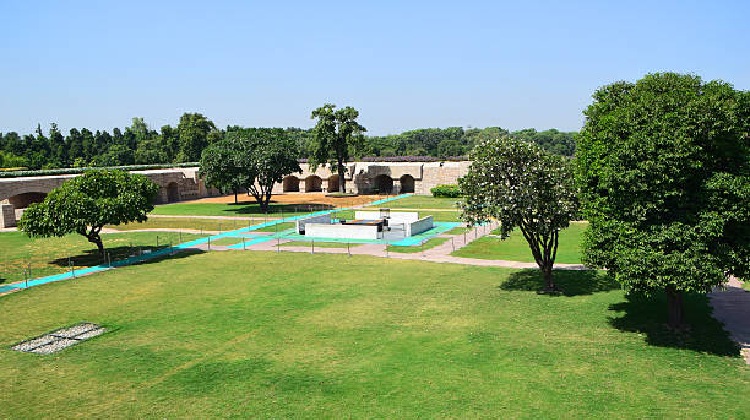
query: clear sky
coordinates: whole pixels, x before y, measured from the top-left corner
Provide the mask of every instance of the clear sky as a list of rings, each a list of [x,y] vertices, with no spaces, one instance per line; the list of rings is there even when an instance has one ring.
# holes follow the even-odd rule
[[[143,117],[152,128],[176,124],[183,112],[201,112],[221,127],[237,124],[244,126],[311,127],[310,111],[326,102],[358,108],[361,123],[376,136],[418,128],[460,126],[578,130],[583,122],[582,112],[597,87],[620,80],[634,81],[649,72],[672,71],[697,74],[707,80],[721,79],[744,91],[750,88],[750,1],[599,0],[595,1],[280,1],[0,1],[0,132],[32,133],[38,122],[46,129],[54,121],[66,132],[71,127],[109,130],[130,125],[131,117]]]

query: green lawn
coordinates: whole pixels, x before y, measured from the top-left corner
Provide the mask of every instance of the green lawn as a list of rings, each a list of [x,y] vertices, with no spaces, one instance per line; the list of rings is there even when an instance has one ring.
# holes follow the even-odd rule
[[[160,228],[175,229],[182,229],[214,231],[222,231],[233,230],[253,225],[260,223],[260,221],[240,220],[226,220],[203,218],[177,217],[151,217],[146,222],[140,223],[131,223],[108,227],[122,231],[148,229]]]
[[[264,227],[256,229],[255,231],[262,232],[272,232],[281,231],[294,228],[297,224],[294,222],[283,222],[273,225]]]
[[[522,289],[541,285],[533,272],[354,256],[240,251],[194,254],[43,286],[1,297],[3,312],[13,321],[0,323],[0,417],[7,418],[145,418],[224,418],[228,417],[273,418],[477,418],[482,417],[585,418],[744,418],[750,410],[750,374],[717,322],[711,320],[705,297],[688,298],[688,320],[695,325],[689,335],[674,337],[663,328],[665,308],[625,299],[622,292],[594,272],[562,272],[558,281],[570,296],[540,296]],[[51,356],[12,352],[8,347],[22,340],[83,320],[103,324],[111,332]]]
[[[158,215],[184,215],[207,216],[236,216],[247,215],[263,217],[259,207],[255,202],[245,201],[237,205],[233,204],[209,203],[178,203],[161,205],[155,206],[152,213]],[[323,209],[320,205],[297,205],[275,204],[271,203],[269,210],[270,216],[275,217],[299,215]]]
[[[517,229],[506,240],[502,240],[498,237],[489,236],[480,238],[470,243],[465,247],[455,251],[451,254],[458,257],[506,260],[526,262],[535,262],[526,241]],[[581,236],[587,225],[585,222],[572,223],[570,227],[561,231],[556,262],[560,263],[577,264],[581,263],[581,253],[580,248]]]
[[[428,250],[435,247],[447,242],[451,238],[438,237],[434,237],[424,242],[424,245],[412,246],[407,247],[391,246],[387,246],[388,252],[407,253],[418,253],[424,250]]]
[[[23,232],[1,232],[0,237],[0,277],[6,284],[24,279],[24,269],[30,266],[32,278],[40,277],[69,271],[69,260],[76,267],[97,265],[103,262],[95,246],[79,235],[73,234],[60,238],[28,238]],[[105,249],[110,255],[111,262],[125,258],[143,248],[155,249],[157,245],[161,248],[171,243],[176,244],[181,240],[185,242],[196,238],[200,235],[170,232],[128,232],[128,233],[102,234]]]
[[[458,198],[435,198],[430,195],[413,195],[411,196],[391,201],[379,205],[373,206],[379,208],[406,209],[457,209],[456,202],[461,200]]]

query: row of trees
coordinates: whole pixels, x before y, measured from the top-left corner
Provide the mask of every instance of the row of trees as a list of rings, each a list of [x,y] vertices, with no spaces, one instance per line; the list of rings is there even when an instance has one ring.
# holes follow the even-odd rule
[[[589,226],[584,243],[584,261],[590,268],[605,268],[628,292],[638,296],[664,292],[668,302],[668,325],[678,328],[685,324],[683,294],[693,292],[704,293],[725,282],[728,276],[750,279],[750,92],[737,91],[731,85],[716,81],[705,83],[697,76],[666,73],[648,75],[635,83],[619,82],[596,90],[593,104],[584,112],[587,120],[579,139],[579,149],[573,161],[545,152],[533,144],[506,137],[483,142],[471,155],[473,162],[468,174],[459,181],[465,196],[463,218],[474,223],[495,219],[500,221],[502,237],[517,227],[521,230],[544,277],[547,291],[555,291],[552,270],[558,245],[559,231],[569,225],[580,209]]]
[[[133,118],[131,125],[123,131],[118,128],[113,129],[112,133],[105,131],[93,132],[85,128],[79,130],[75,128],[71,129],[68,135],[63,135],[56,124],[52,123],[46,135],[39,125],[34,133],[21,136],[13,131],[0,136],[0,167],[26,167],[32,169],[48,169],[64,167],[111,166],[181,162],[193,162],[199,160],[202,151],[207,145],[222,138],[224,133],[216,128],[210,120],[198,113],[185,113],[181,118],[176,128],[166,125],[158,132],[149,128],[142,118]]]
[[[116,128],[111,132],[72,128],[65,136],[54,122],[46,132],[39,125],[34,134],[20,135],[14,132],[0,134],[0,168],[26,167],[30,169],[51,169],[65,167],[93,167],[197,162],[206,147],[225,138],[234,128],[218,129],[212,121],[198,113],[184,113],[176,127],[165,125],[158,131],[150,128],[142,118],[133,118],[131,125],[123,130]],[[492,127],[483,129],[452,127],[444,129],[418,129],[399,134],[383,136],[362,136],[361,141],[351,145],[349,152],[357,156],[430,156],[438,158],[465,156],[474,146],[482,141],[508,134],[533,142],[554,153],[572,157],[575,151],[574,133],[565,133],[554,129],[538,132],[532,128],[511,133],[503,128]],[[315,129],[286,128],[285,132],[292,142],[292,149],[298,159],[315,155],[318,149]]]

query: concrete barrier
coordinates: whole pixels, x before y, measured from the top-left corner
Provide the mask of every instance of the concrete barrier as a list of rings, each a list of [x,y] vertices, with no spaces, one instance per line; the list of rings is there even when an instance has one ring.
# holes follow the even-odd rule
[[[322,224],[331,224],[331,214],[324,214],[326,215],[313,216],[308,218],[302,219],[296,221],[296,229],[299,234],[304,234],[306,231],[306,225],[311,223]]]
[[[364,239],[382,239],[383,233],[378,231],[377,226],[355,225],[343,225],[315,223],[307,223],[305,226],[305,237],[333,238]]]
[[[405,236],[409,237],[420,234],[433,228],[434,225],[433,216],[429,216],[410,223],[405,223]]]

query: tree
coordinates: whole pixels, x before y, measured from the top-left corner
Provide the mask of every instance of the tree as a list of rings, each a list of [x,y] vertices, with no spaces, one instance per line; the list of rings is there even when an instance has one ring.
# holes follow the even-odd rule
[[[70,180],[50,192],[43,202],[31,204],[23,214],[18,227],[30,237],[41,236],[41,237],[60,236],[75,232],[87,238],[89,242],[96,244],[100,254],[104,256],[104,248],[100,235],[102,228],[106,225],[117,225],[136,221],[141,222],[147,220],[147,212],[153,210],[153,202],[160,187],[144,176],[119,170],[92,170]]]
[[[319,118],[312,132],[315,140],[313,151],[309,159],[310,168],[315,168],[330,162],[332,172],[337,170],[339,182],[339,192],[345,192],[345,164],[350,160],[350,146],[356,147],[366,129],[356,121],[359,115],[358,111],[351,107],[347,107],[337,110],[335,105],[327,103],[312,112],[311,119]]]
[[[204,150],[201,161],[201,173],[206,176],[206,182],[221,189],[231,189],[235,195],[235,203],[237,203],[237,193],[240,188],[245,188],[256,200],[262,212],[267,212],[274,184],[281,182],[286,175],[301,171],[297,157],[298,151],[296,142],[288,136],[284,130],[279,128],[252,128],[246,129],[234,127],[228,130],[224,139],[212,144]]]
[[[598,89],[593,95],[594,101],[584,113],[587,119],[578,139],[577,174],[585,217],[591,222],[584,243],[585,262],[592,266],[604,267],[631,293],[649,295],[662,290],[667,294],[669,326],[677,328],[684,324],[683,294],[687,292],[705,292],[725,281],[729,275],[747,278],[750,268],[750,94],[734,90],[731,85],[718,81],[704,83],[698,76],[665,73],[648,75],[635,83],[619,82]]]
[[[223,192],[232,191],[234,195],[234,203],[238,205],[238,192],[245,185],[249,183],[249,171],[244,168],[246,145],[236,136],[228,136],[224,139],[219,141],[207,147],[203,150],[200,162],[200,175],[205,177],[207,185],[217,188]]]
[[[214,123],[199,113],[186,113],[181,116],[177,129],[179,138],[180,148],[178,155],[177,160],[181,162],[194,162],[200,160],[202,151],[210,142],[210,138],[215,137],[217,131]]]
[[[466,200],[462,203],[463,219],[473,224],[489,221],[493,218],[499,220],[501,237],[505,240],[515,228],[519,228],[530,248],[533,256],[543,275],[547,292],[557,291],[552,274],[557,251],[560,230],[569,226],[577,212],[577,201],[571,164],[566,158],[545,152],[537,145],[504,136],[496,139],[484,140],[477,144],[470,154],[472,163],[466,176],[459,179],[459,184]]]

